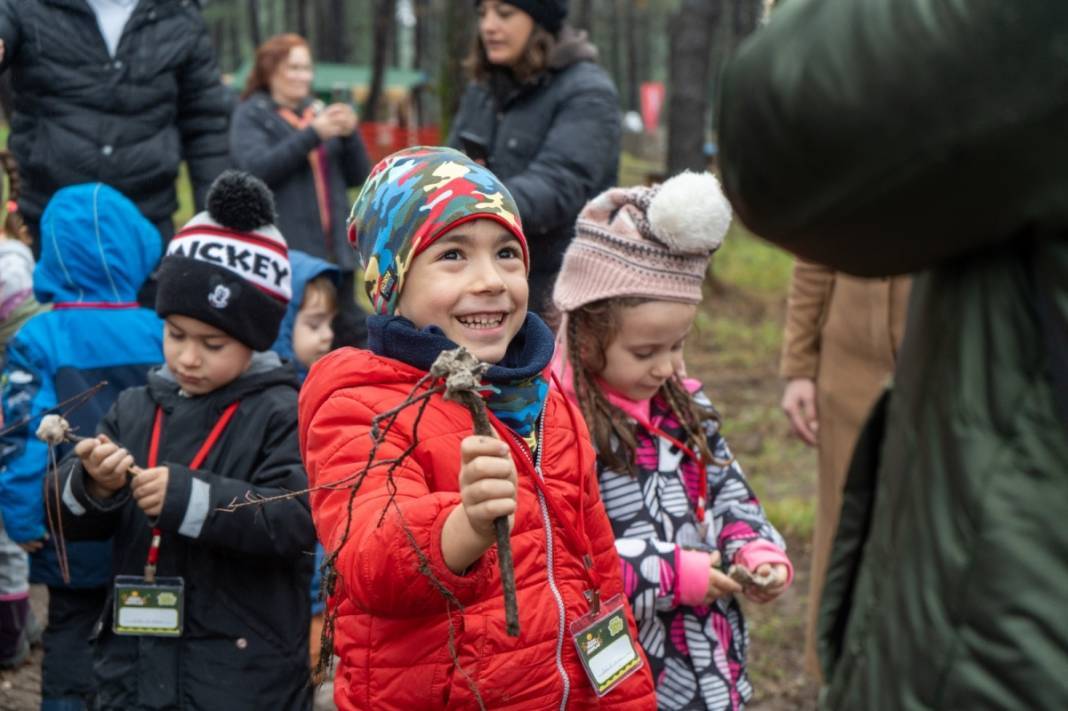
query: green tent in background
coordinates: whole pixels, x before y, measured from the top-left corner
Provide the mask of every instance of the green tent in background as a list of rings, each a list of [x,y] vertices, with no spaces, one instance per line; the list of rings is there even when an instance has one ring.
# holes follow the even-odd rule
[[[341,101],[354,101],[361,104],[365,99],[370,87],[372,68],[366,65],[327,63],[323,62],[314,64],[313,92],[324,102]],[[388,101],[393,102],[410,94],[415,89],[429,84],[429,78],[425,72],[412,69],[390,68],[385,71],[384,90]],[[240,92],[252,67],[252,62],[245,62],[229,79],[229,84]]]

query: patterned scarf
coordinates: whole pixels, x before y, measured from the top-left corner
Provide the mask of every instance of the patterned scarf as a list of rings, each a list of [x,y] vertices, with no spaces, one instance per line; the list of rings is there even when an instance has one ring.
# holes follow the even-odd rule
[[[554,335],[537,315],[528,312],[525,322],[510,344],[503,359],[487,371],[484,381],[490,387],[486,406],[509,428],[529,441],[536,436],[535,427],[548,393],[547,370],[553,355]],[[439,353],[458,347],[436,325],[417,330],[411,321],[399,316],[375,315],[368,317],[368,349],[379,355],[401,361],[425,371],[429,369]]]
[[[333,254],[334,250],[332,238],[332,221],[328,177],[328,162],[324,143],[320,142],[308,155],[315,189],[318,208],[322,227],[327,246],[328,254]],[[279,116],[297,130],[303,130],[310,126],[318,111],[318,102],[314,102],[307,105],[299,114],[289,107],[279,106],[277,112]]]

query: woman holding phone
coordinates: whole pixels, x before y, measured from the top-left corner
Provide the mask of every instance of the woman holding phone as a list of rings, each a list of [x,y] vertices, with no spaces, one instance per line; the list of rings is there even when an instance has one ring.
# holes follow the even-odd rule
[[[357,129],[357,116],[350,104],[339,102],[324,106],[312,93],[313,64],[307,42],[297,34],[282,34],[266,40],[257,50],[253,68],[231,122],[231,149],[236,166],[259,177],[273,190],[278,213],[277,224],[290,247],[339,265],[342,273],[340,308],[348,310],[355,309],[353,281],[354,257],[346,238],[347,188],[360,185],[369,173],[370,163]]]

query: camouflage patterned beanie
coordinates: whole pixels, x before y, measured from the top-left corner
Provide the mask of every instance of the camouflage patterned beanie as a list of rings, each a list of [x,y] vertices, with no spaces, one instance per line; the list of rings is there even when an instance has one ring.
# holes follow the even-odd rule
[[[522,247],[524,260],[529,271],[529,258],[516,204],[507,189],[495,175],[460,152],[444,147],[412,147],[387,156],[375,166],[354,203],[348,221],[349,240],[358,252],[364,273],[364,286],[376,314],[392,314],[404,284],[405,276],[414,258],[451,228],[468,220],[486,218],[497,221],[516,236]]]

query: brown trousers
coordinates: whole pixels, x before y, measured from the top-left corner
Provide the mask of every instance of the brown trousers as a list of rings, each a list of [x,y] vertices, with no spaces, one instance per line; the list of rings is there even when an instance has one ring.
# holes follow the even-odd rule
[[[805,649],[805,668],[818,677],[816,634],[820,597],[839,516],[846,472],[852,455],[854,444],[871,408],[892,374],[904,329],[910,281],[908,277],[861,279],[798,259],[795,267],[788,300],[782,367],[784,378],[812,378],[816,382],[819,429],[819,463],[818,508],[815,522]]]

